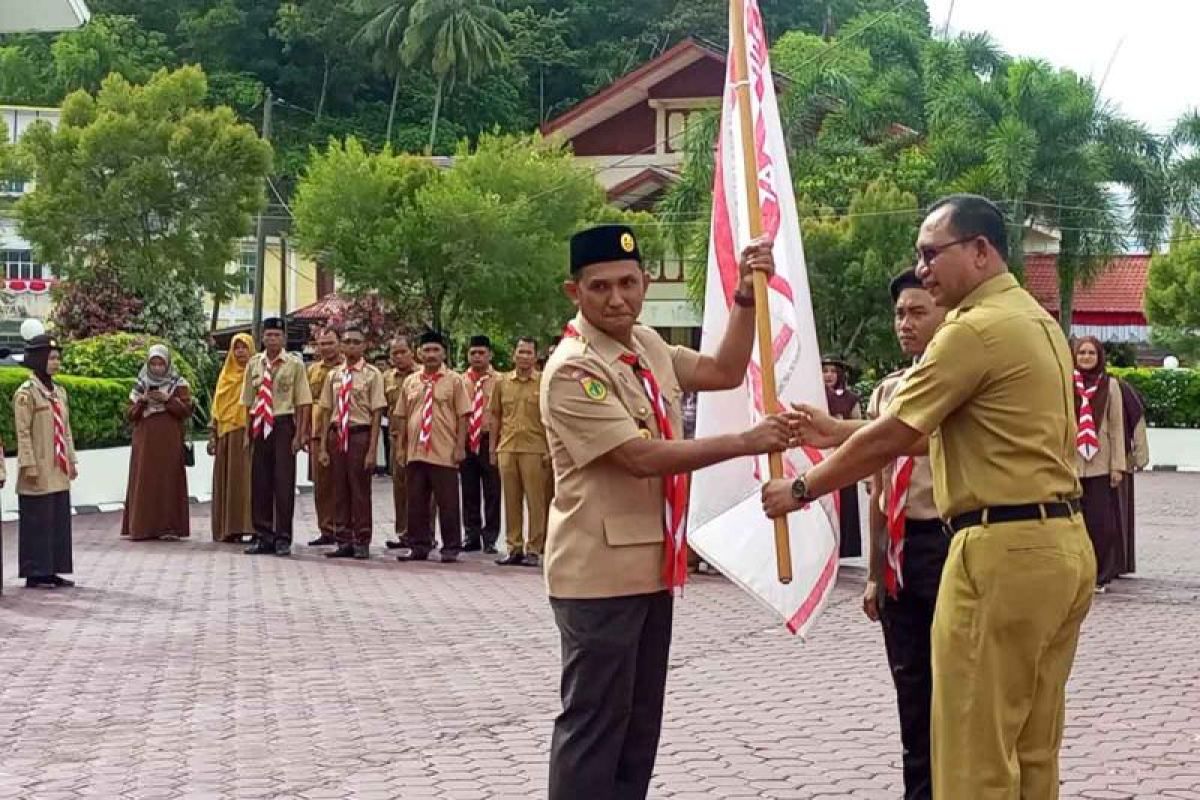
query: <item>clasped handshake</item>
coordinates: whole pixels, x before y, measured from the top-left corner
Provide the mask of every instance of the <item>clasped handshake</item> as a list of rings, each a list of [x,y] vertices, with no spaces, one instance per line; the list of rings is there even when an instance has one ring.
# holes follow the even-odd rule
[[[801,446],[822,449],[840,446],[856,429],[856,422],[835,418],[823,409],[806,404],[793,404],[790,410],[768,416],[753,428],[743,434],[747,450],[752,454],[763,454],[781,452]],[[768,516],[774,518],[799,509],[805,504],[791,496],[791,481],[773,480],[763,485],[763,509]]]

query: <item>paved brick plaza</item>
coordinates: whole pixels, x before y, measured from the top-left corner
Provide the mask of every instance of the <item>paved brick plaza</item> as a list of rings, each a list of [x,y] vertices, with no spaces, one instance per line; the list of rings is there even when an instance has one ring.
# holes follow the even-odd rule
[[[48,592],[19,589],[15,580],[15,525],[5,525],[5,595],[0,601],[0,798],[326,798],[459,800],[544,797],[548,739],[557,704],[558,642],[536,570],[499,568],[480,556],[458,565],[402,565],[378,554],[371,562],[330,562],[303,547],[293,560],[242,556],[238,548],[208,542],[207,507],[197,506],[192,542],[135,544],[118,540],[119,515],[76,517],[77,590]],[[846,568],[830,607],[809,644],[799,642],[770,621],[754,602],[720,578],[699,577],[679,605],[664,735],[653,798],[899,798],[898,733],[880,634],[857,610],[862,570]],[[1063,761],[1064,798],[1200,798],[1200,476],[1155,474],[1140,477],[1140,574],[1099,599],[1087,623],[1073,680]],[[376,484],[378,549],[391,525],[384,482]],[[300,501],[301,532],[311,526],[311,497]]]

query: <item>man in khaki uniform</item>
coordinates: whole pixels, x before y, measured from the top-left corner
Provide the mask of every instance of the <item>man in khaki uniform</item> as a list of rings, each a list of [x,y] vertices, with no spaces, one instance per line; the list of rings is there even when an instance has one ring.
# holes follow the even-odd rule
[[[514,354],[515,369],[499,381],[493,393],[490,408],[492,439],[491,463],[498,464],[504,496],[507,551],[496,563],[505,566],[539,566],[545,538],[549,501],[548,488],[550,480],[549,452],[539,408],[539,397],[542,373],[536,369],[537,351],[536,339],[523,337],[518,339]],[[524,536],[524,510],[527,503],[529,511],[529,532],[527,542]]]
[[[305,367],[299,355],[285,351],[285,322],[278,317],[263,320],[263,351],[253,356],[248,363],[244,379],[242,401],[249,411],[247,434],[251,443],[251,486],[252,520],[256,534],[255,544],[246,550],[247,554],[290,555],[293,535],[296,471],[296,454],[309,443],[310,409],[312,398]]]
[[[386,404],[382,372],[364,361],[365,335],[360,328],[348,327],[341,338],[346,362],[331,373],[322,390],[319,419],[325,424],[326,435],[320,439],[318,461],[329,469],[328,477],[334,488],[336,550],[325,555],[329,558],[345,558],[368,559],[372,533],[371,479],[375,469],[381,420]]]
[[[408,516],[407,529],[397,561],[426,561],[434,545],[432,507],[436,500],[442,540],[440,559],[443,563],[455,563],[462,548],[462,531],[459,501],[458,465],[464,460],[470,402],[463,377],[445,367],[447,349],[444,338],[436,332],[426,332],[420,338],[420,353],[423,369],[405,379],[391,415],[399,432],[395,445],[404,449],[407,464]]]
[[[879,420],[858,431],[831,457],[795,481],[771,481],[763,490],[764,508],[771,517],[785,514],[820,496],[874,472],[915,447],[928,434],[936,504],[953,537],[937,600],[932,636],[933,690],[932,725],[933,797],[978,800],[1046,800],[1059,797],[1058,756],[1065,713],[1065,691],[1082,622],[1091,605],[1096,566],[1079,509],[1079,486],[1074,469],[1073,365],[1068,345],[1058,325],[1007,271],[1007,230],[1002,213],[985,198],[957,194],[935,204],[919,230],[917,273],[938,304],[952,311]]]
[[[412,349],[408,336],[396,336],[389,345],[389,362],[392,366],[383,373],[385,397],[387,402],[388,437],[391,444],[390,449],[391,457],[390,470],[394,510],[394,531],[397,539],[385,541],[387,549],[397,549],[403,546],[401,541],[407,528],[406,456],[403,448],[395,444],[403,431],[404,420],[392,419],[390,415],[396,404],[403,382],[416,371]]]
[[[309,457],[309,477],[314,487],[314,504],[318,523],[319,537],[308,542],[309,546],[333,545],[337,543],[334,533],[334,494],[332,482],[329,478],[328,467],[321,465],[318,458]],[[329,374],[344,363],[339,332],[331,326],[321,331],[317,338],[318,360],[308,366],[307,373],[310,389],[315,399],[320,397]],[[319,453],[320,444],[325,428],[317,418],[319,414],[319,404],[313,403],[309,456]]]
[[[744,381],[755,335],[751,269],[773,272],[770,243],[753,243],[743,255],[727,333],[715,356],[669,345],[654,331],[637,323],[648,283],[632,229],[609,225],[583,231],[571,240],[571,276],[564,289],[579,311],[548,363],[540,390],[540,406],[554,465],[556,492],[550,514],[545,566],[550,601],[561,636],[563,709],[555,723],[550,761],[549,800],[635,800],[646,795],[654,765],[660,729],[671,634],[673,591],[686,579],[686,545],[681,525],[686,516],[687,473],[731,458],[784,450],[792,434],[785,420],[773,417],[745,434],[686,440],[682,439],[681,392],[732,389]]]

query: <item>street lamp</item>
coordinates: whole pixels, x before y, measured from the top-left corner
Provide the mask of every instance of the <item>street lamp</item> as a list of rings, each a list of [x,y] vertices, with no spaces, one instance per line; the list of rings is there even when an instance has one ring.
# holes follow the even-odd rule
[[[85,24],[90,18],[91,14],[84,0],[0,0],[0,33],[41,32],[51,32],[75,29]]]

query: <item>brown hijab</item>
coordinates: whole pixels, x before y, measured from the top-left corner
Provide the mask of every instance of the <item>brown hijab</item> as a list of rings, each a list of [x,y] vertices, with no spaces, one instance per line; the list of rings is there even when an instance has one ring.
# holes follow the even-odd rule
[[[1101,428],[1106,412],[1111,381],[1107,380],[1106,365],[1106,353],[1102,344],[1095,336],[1085,336],[1080,338],[1074,343],[1075,369],[1082,376],[1085,387],[1090,387],[1099,384],[1091,402],[1097,432]],[[1088,343],[1092,344],[1095,348],[1098,356],[1095,367],[1086,371],[1078,367],[1078,354],[1081,346]],[[1078,416],[1081,401],[1077,391],[1074,398],[1076,412]]]
[[[821,366],[832,366],[838,371],[838,378],[833,388],[826,387],[826,394],[829,413],[836,417],[845,419],[850,417],[854,408],[860,404],[860,399],[858,395],[847,388],[847,371],[845,365],[835,360],[826,358]]]

